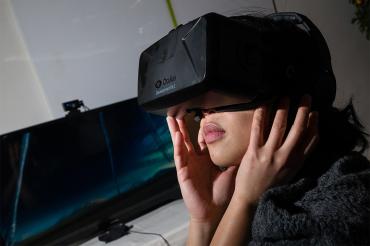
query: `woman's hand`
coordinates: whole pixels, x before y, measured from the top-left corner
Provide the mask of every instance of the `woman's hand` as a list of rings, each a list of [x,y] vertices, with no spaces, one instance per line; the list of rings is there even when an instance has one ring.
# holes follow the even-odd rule
[[[253,116],[249,145],[240,165],[237,173],[234,193],[230,203],[216,231],[212,240],[211,245],[243,245],[249,240],[251,224],[253,219],[255,209],[261,195],[270,187],[287,182],[296,174],[301,167],[306,156],[313,148],[318,139],[317,120],[317,114],[310,112],[310,97],[305,96],[302,100],[297,112],[295,120],[286,138],[285,133],[287,126],[287,119],[289,107],[289,103],[287,99],[282,101],[277,110],[269,136],[266,141],[264,136],[266,121],[266,107],[256,109]]]
[[[170,131],[174,147],[174,157],[177,173],[179,183],[183,198],[191,217],[191,222],[212,224],[213,227],[216,227],[225,210],[234,190],[236,167],[231,167],[224,171],[222,171],[212,163],[207,149],[203,140],[201,131],[198,136],[198,142],[200,146],[201,152],[195,150],[190,140],[186,126],[183,119],[176,119],[172,117],[167,117],[167,121]]]
[[[285,183],[295,176],[302,166],[305,158],[312,150],[318,140],[318,117],[316,112],[310,112],[311,102],[310,96],[304,96],[301,101],[293,124],[287,136],[286,137],[287,120],[289,108],[289,103],[288,99],[283,99],[278,108],[267,141],[264,136],[266,119],[266,108],[262,107],[255,110],[253,119],[249,146],[246,153],[243,158],[236,177],[236,186],[234,196],[244,202],[255,205],[264,191],[273,186]]]

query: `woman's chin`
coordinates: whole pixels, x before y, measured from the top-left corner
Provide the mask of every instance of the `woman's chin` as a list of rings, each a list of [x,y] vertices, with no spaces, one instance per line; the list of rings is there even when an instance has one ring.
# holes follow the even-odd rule
[[[222,167],[239,166],[242,159],[244,155],[245,151],[240,150],[237,148],[234,149],[234,152],[230,147],[224,146],[217,146],[220,148],[216,148],[216,146],[210,146],[208,148],[209,154],[213,163],[217,166]]]
[[[216,154],[210,154],[211,159],[213,163],[217,166],[222,168],[226,168],[232,166],[236,166],[240,165],[240,158],[238,161],[238,158],[231,158],[227,156],[221,154],[220,156],[217,152]]]

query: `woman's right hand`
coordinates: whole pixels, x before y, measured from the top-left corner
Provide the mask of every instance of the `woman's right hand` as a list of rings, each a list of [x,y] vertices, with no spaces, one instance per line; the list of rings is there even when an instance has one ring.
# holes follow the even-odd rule
[[[217,226],[230,200],[234,190],[236,167],[230,167],[226,170],[222,171],[212,163],[206,146],[203,141],[201,131],[199,134],[198,141],[201,151],[196,151],[190,139],[184,119],[177,119],[168,116],[167,120],[174,148],[174,159],[176,167],[178,180],[183,198],[191,217],[191,222],[211,224],[212,227]]]

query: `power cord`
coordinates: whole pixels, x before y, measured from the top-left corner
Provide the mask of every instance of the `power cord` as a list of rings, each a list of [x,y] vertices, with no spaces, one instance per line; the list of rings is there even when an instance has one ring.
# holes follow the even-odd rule
[[[118,220],[114,220],[110,225],[102,234],[98,236],[99,241],[103,241],[103,242],[107,243],[111,242],[131,233],[134,233],[148,235],[153,235],[161,237],[161,238],[167,246],[170,246],[169,242],[162,235],[158,233],[146,232],[131,230],[134,226],[132,225],[127,225],[123,223]]]
[[[130,230],[129,233],[145,234],[146,235],[153,235],[161,237],[167,246],[170,246],[169,242],[160,234],[158,233],[142,232],[134,230]],[[131,224],[131,228],[133,227]]]

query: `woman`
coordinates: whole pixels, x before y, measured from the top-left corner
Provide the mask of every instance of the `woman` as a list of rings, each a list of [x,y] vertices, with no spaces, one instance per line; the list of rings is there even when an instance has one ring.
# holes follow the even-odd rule
[[[370,162],[360,154],[368,147],[366,136],[358,122],[351,103],[342,112],[331,105],[312,109],[312,95],[304,95],[298,103],[295,98],[278,96],[249,110],[227,111],[218,112],[217,107],[251,102],[249,98],[234,95],[210,92],[205,96],[212,108],[196,109],[201,118],[198,140],[200,150],[191,142],[184,119],[167,118],[174,147],[174,156],[181,192],[190,215],[188,245],[240,245],[248,242],[252,245],[266,244],[287,245],[370,245]],[[360,149],[355,152],[356,146]]]

